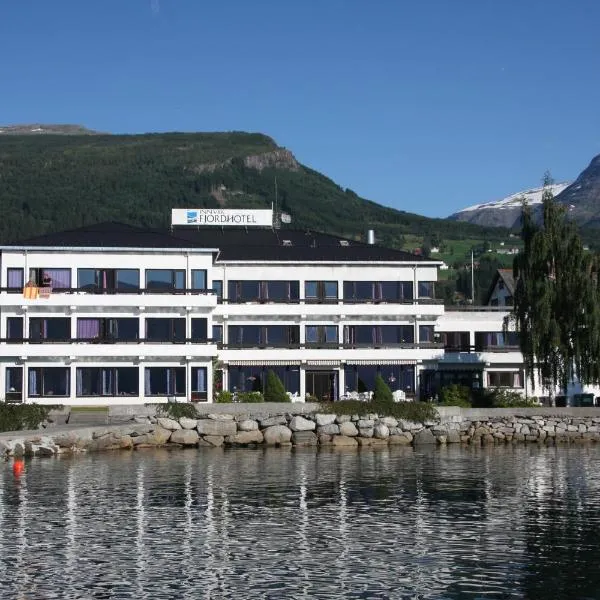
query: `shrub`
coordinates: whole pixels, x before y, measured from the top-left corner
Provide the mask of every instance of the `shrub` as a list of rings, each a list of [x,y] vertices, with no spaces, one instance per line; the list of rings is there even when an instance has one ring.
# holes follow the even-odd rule
[[[199,416],[194,405],[189,403],[162,403],[160,404],[156,404],[156,412],[157,416],[165,416],[177,420],[182,417],[195,419]]]
[[[290,399],[285,390],[285,388],[281,380],[273,370],[269,370],[267,374],[264,392],[264,402],[290,402]]]
[[[241,403],[261,403],[265,401],[261,392],[252,391],[254,392],[237,392],[237,401]]]
[[[219,391],[215,396],[215,402],[218,403],[232,403],[233,401],[233,393],[229,391]]]
[[[0,431],[4,432],[9,431],[15,431],[33,429],[37,429],[41,423],[46,420],[51,410],[61,408],[58,406],[50,406],[34,404],[8,404],[0,403]]]
[[[456,384],[452,384],[444,387],[440,390],[440,404],[443,406],[455,406],[469,408],[472,406],[470,400],[470,389],[466,386]]]
[[[393,403],[393,396],[391,390],[379,373],[375,378],[374,385],[373,403]]]
[[[439,421],[439,416],[436,409],[432,404],[418,401],[393,403],[383,402],[363,402],[356,400],[346,400],[342,401],[329,403],[322,403],[319,408],[320,412],[337,414],[342,415],[357,415],[362,416],[375,413],[381,416],[391,416],[399,419],[416,422],[435,421]]]
[[[532,407],[539,406],[536,398],[527,398],[517,392],[506,390],[494,389],[488,392],[491,398],[491,406],[497,408],[513,408]]]

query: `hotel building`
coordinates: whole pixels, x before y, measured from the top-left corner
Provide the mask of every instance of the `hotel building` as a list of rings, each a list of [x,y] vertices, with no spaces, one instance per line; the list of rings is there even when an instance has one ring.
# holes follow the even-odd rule
[[[522,360],[514,340],[502,334],[502,310],[447,311],[435,295],[438,267],[443,263],[400,251],[325,234],[265,226],[264,211],[228,211],[247,214],[241,223],[182,221],[174,216],[174,229],[160,232],[111,222],[35,238],[1,247],[0,277],[0,386],[6,401],[72,405],[127,404],[174,401],[212,402],[214,387],[237,392],[262,389],[268,369],[275,371],[294,400],[333,400],[370,391],[377,373],[402,397],[432,397],[449,382],[524,390]],[[203,211],[186,211],[194,217]]]

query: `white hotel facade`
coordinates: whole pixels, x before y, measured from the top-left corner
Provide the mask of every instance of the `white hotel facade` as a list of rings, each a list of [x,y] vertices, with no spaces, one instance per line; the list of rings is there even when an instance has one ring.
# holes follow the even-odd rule
[[[503,310],[489,308],[450,312],[434,297],[439,262],[395,250],[318,233],[265,227],[265,215],[250,215],[241,228],[196,223],[159,232],[111,222],[39,237],[0,248],[0,385],[5,401],[96,406],[170,401],[212,402],[214,380],[219,388],[237,392],[261,389],[268,369],[275,370],[294,399],[302,401],[310,395],[325,401],[372,390],[375,374],[381,374],[393,390],[401,390],[408,397],[433,397],[442,385],[456,381],[475,387],[504,387],[525,392],[522,361],[514,339],[502,333]]]

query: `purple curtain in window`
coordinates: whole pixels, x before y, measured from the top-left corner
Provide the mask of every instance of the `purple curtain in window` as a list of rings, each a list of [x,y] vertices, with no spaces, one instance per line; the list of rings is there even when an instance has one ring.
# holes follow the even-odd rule
[[[24,286],[23,277],[23,269],[15,269],[9,268],[7,272],[7,284],[9,288],[21,288]]]
[[[38,374],[36,370],[30,367],[29,372],[29,376],[28,395],[39,395],[38,388]]]
[[[100,334],[100,319],[94,319],[80,318],[77,322],[77,338],[82,339],[91,339],[98,338]]]
[[[50,277],[51,281],[51,287],[56,289],[57,288],[71,288],[71,273],[70,269],[43,269],[44,274]]]

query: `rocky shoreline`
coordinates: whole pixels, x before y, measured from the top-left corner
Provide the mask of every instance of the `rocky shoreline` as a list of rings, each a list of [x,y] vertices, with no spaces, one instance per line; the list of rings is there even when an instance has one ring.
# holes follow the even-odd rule
[[[563,415],[534,415],[507,410],[503,413],[485,417],[475,412],[461,411],[457,414],[442,414],[439,421],[419,423],[373,414],[357,416],[316,413],[243,414],[210,413],[194,419],[184,417],[177,419],[153,415],[131,416],[131,423],[101,427],[83,427],[67,430],[0,433],[0,455],[6,458],[26,456],[53,456],[72,453],[117,450],[135,450],[160,447],[173,448],[198,448],[274,446],[356,448],[395,445],[428,445],[463,444],[477,446],[483,445],[528,443],[547,444],[600,442],[600,412]]]

